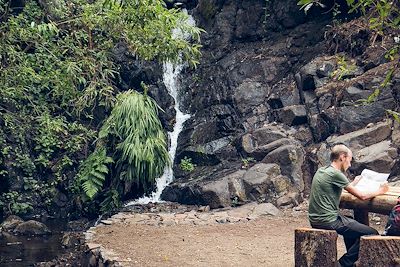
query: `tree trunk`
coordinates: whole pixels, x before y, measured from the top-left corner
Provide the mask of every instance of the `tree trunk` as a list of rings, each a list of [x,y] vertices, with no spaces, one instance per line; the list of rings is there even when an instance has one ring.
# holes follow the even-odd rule
[[[391,267],[400,266],[400,237],[388,236],[361,236],[359,258],[357,267],[376,267],[380,266]]]
[[[337,235],[336,231],[305,228],[299,228],[295,230],[295,267],[313,267],[317,266],[330,267],[334,267],[337,259]]]

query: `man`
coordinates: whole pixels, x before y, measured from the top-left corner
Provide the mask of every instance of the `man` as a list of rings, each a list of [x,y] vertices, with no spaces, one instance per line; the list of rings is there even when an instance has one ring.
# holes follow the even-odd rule
[[[353,266],[358,258],[360,238],[363,235],[376,235],[379,233],[374,229],[360,223],[352,219],[339,214],[339,205],[341,193],[343,188],[353,195],[362,200],[366,200],[385,193],[389,190],[387,183],[381,185],[377,191],[366,193],[359,190],[355,186],[361,178],[360,176],[355,178],[353,182],[349,182],[344,173],[351,165],[352,157],[352,153],[350,149],[344,145],[336,145],[332,148],[330,157],[331,163],[328,167],[320,167],[314,176],[312,183],[309,201],[309,220],[312,227],[321,229],[336,230],[338,234],[343,235],[347,251],[339,260],[340,266]]]

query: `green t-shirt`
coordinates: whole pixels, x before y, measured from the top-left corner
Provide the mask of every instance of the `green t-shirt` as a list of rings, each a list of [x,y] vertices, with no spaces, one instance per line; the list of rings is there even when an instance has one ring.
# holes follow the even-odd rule
[[[342,189],[348,185],[349,181],[345,175],[341,172],[331,166],[319,168],[314,177],[312,182],[310,198],[309,199],[309,208],[308,213],[310,223],[328,223],[332,222],[336,220],[338,215],[340,198],[342,191]]]

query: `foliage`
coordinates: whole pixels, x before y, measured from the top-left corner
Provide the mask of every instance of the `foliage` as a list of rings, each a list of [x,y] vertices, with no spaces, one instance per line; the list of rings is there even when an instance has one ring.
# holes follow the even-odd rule
[[[12,192],[5,193],[2,195],[2,199],[0,199],[0,206],[6,207],[11,214],[16,214],[20,215],[25,214],[33,210],[31,203],[27,202],[24,201],[19,193],[15,191],[10,191]]]
[[[341,80],[346,76],[352,73],[356,68],[357,67],[353,64],[349,64],[346,60],[345,56],[337,56],[337,65],[338,63],[337,69],[332,72],[331,77],[338,80]]]
[[[195,170],[196,164],[192,163],[192,159],[185,156],[186,157],[182,158],[179,165],[181,170],[182,170],[186,172],[191,172]]]
[[[247,169],[249,167],[250,163],[253,163],[257,161],[255,159],[251,157],[246,157],[248,158],[242,158],[242,168]]]
[[[363,14],[368,16],[370,28],[378,33],[383,34],[384,28],[395,28],[399,27],[400,23],[400,11],[398,6],[397,1],[383,0],[346,0],[346,3],[349,8],[349,13],[354,12],[360,12]],[[300,8],[305,10],[306,13],[312,6],[318,6],[324,8],[326,7],[321,0],[299,0],[297,4],[301,6]],[[334,0],[334,7],[337,11],[337,4]]]
[[[100,211],[103,213],[104,213],[116,210],[120,207],[121,207],[120,194],[116,189],[112,189],[108,191],[107,191],[105,195],[105,199],[101,202],[101,207]]]
[[[153,185],[155,178],[160,176],[163,172],[166,166],[170,164],[169,155],[167,149],[167,140],[160,121],[158,117],[158,111],[160,108],[153,99],[146,94],[142,94],[135,91],[128,91],[119,95],[117,104],[112,111],[111,114],[99,132],[99,139],[108,138],[111,142],[116,151],[114,157],[116,160],[116,175],[120,180],[134,183],[137,188],[141,187],[146,191],[149,185]]]
[[[90,1],[80,0],[35,1],[31,0],[21,1],[23,7],[13,8],[12,0],[0,0],[0,172],[12,185],[15,179],[24,179],[18,197],[22,199],[34,194],[38,202],[49,204],[56,191],[56,187],[61,190],[67,190],[69,194],[80,194],[78,186],[82,185],[88,199],[95,198],[102,188],[99,184],[106,185],[109,174],[105,170],[105,165],[111,173],[116,166],[118,177],[132,178],[138,172],[145,173],[144,168],[153,167],[145,179],[152,180],[153,175],[160,172],[161,167],[155,167],[165,155],[155,147],[165,146],[165,136],[158,131],[158,139],[153,136],[149,139],[160,142],[150,147],[157,156],[155,160],[146,160],[136,168],[130,160],[132,155],[127,147],[133,145],[122,141],[115,128],[110,127],[109,143],[98,144],[98,149],[85,161],[93,148],[93,142],[98,133],[102,121],[114,107],[119,93],[119,68],[113,60],[112,50],[119,42],[124,42],[135,57],[147,60],[189,61],[194,67],[198,62],[200,29],[186,23],[187,16],[175,9],[166,9],[163,0],[123,1],[101,0]],[[194,37],[190,40],[181,35],[174,35],[172,29],[188,32]],[[110,145],[116,153],[110,156],[102,150]],[[28,211],[28,206],[18,207],[14,205],[19,211]],[[142,130],[140,140],[145,140],[146,130]],[[148,117],[153,120],[158,116],[153,113]],[[111,156],[118,161],[111,163]],[[93,167],[93,174],[89,170],[89,165]],[[4,200],[7,195],[3,194],[0,199]],[[70,181],[75,176],[78,182]],[[141,113],[143,117],[147,117],[147,113]],[[1,191],[9,193],[7,188]]]
[[[94,151],[84,162],[80,167],[80,170],[78,174],[78,180],[84,191],[89,200],[92,200],[95,195],[101,190],[106,179],[109,169],[107,165],[114,162],[112,158],[107,156],[105,148],[101,148]]]

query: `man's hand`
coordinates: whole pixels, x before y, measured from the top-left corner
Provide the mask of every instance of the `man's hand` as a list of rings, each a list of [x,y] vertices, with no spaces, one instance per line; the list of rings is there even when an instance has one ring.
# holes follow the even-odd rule
[[[353,195],[362,200],[367,200],[372,198],[376,196],[385,194],[389,189],[388,184],[387,182],[380,184],[379,190],[378,188],[376,191],[370,192],[364,192],[360,190],[353,185],[353,183],[350,183],[347,187],[343,188]]]
[[[388,182],[385,182],[381,184],[379,188],[379,191],[382,193],[380,194],[385,194],[389,189]]]

